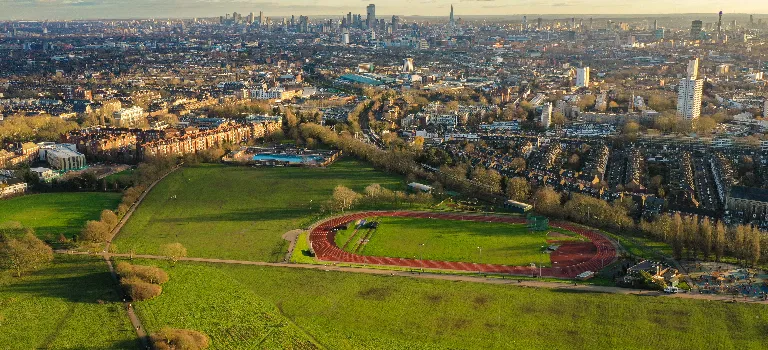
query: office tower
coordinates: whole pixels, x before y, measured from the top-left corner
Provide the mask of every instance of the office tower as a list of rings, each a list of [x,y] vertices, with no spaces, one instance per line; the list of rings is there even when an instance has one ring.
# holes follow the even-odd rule
[[[553,106],[552,103],[548,103],[544,106],[540,119],[540,125],[548,129],[551,124],[553,110]]]
[[[451,27],[455,27],[455,23],[454,10],[453,5],[451,5],[450,12],[449,20],[449,24]]]
[[[692,23],[690,32],[690,36],[692,40],[698,40],[701,38],[702,28],[702,21],[698,20],[693,20]]]
[[[698,78],[698,70],[699,62],[698,57],[689,61],[687,69],[687,77],[681,80],[678,90],[677,115],[687,120],[695,120],[700,116],[701,110],[701,104],[703,85],[703,80]]]
[[[523,16],[522,25],[522,30],[527,30],[527,16]]]
[[[349,12],[346,17],[347,21],[347,27],[351,27],[353,22],[352,18],[352,14],[353,13]]]
[[[247,24],[253,24],[254,20],[255,20],[255,16],[253,12],[250,12],[246,20]]]
[[[592,30],[593,28],[593,19],[594,18],[590,17],[589,22],[589,30]]]
[[[590,76],[590,68],[588,67],[584,67],[582,68],[578,68],[576,71],[577,74],[576,79],[576,87],[587,87],[589,86]]]
[[[721,10],[719,13],[719,18],[717,24],[717,40],[718,42],[722,42],[722,17],[723,13]]]
[[[376,20],[375,9],[375,5],[370,3],[367,7],[367,12],[366,23],[368,28],[375,28]]]
[[[754,23],[753,15],[750,15],[749,20],[749,22],[751,26],[755,24]]]
[[[540,16],[537,20],[537,30],[541,30],[542,28],[542,22],[543,20]]]
[[[654,20],[653,24],[653,28],[654,32],[658,29],[658,20]]]
[[[266,24],[264,20],[263,12],[261,11],[260,10],[259,15],[258,22],[259,26],[264,26]]]
[[[656,40],[663,40],[665,37],[665,29],[663,28],[659,28],[654,31],[654,32]]]
[[[405,58],[403,64],[402,71],[405,73],[409,73],[414,71],[415,69],[413,61],[413,58]]]
[[[572,17],[571,20],[570,24],[570,28],[571,30],[575,29],[575,17]]]
[[[350,36],[349,32],[345,30],[342,35],[342,41],[345,45],[349,45],[350,41]]]

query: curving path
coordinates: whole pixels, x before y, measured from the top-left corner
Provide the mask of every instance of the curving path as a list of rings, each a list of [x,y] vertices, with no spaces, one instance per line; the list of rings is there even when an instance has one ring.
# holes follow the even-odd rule
[[[598,232],[580,227],[569,223],[559,222],[550,223],[549,225],[574,232],[590,240],[590,242],[574,242],[564,243],[558,250],[551,253],[550,259],[557,266],[540,269],[536,267],[473,263],[367,256],[350,253],[338,247],[335,243],[335,227],[361,219],[376,216],[423,218],[433,218],[451,220],[512,223],[519,224],[527,221],[523,218],[469,214],[401,211],[370,211],[350,214],[325,220],[315,225],[310,231],[309,240],[318,260],[364,264],[465,271],[473,271],[489,273],[503,273],[526,276],[541,274],[543,276],[561,278],[573,278],[586,271],[597,271],[617,260],[616,247],[610,240]]]

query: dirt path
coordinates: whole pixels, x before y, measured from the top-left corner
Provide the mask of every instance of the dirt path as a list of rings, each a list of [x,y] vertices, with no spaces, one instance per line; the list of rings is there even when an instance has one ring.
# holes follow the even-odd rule
[[[743,300],[739,298],[735,299],[731,296],[723,296],[707,294],[688,293],[668,294],[660,292],[616,287],[588,285],[575,283],[523,280],[519,280],[513,276],[504,278],[442,274],[426,272],[408,271],[397,271],[382,269],[359,267],[342,267],[331,265],[320,265],[285,263],[274,263],[266,262],[186,257],[178,260],[185,261],[222,264],[263,266],[306,269],[370,274],[441,280],[504,285],[511,285],[523,287],[541,288],[587,292],[592,293],[611,293],[629,295],[636,295],[705,300],[724,301],[728,302],[733,301],[763,304],[768,305],[768,301],[762,301],[754,299]],[[134,259],[167,260],[165,256],[149,255],[132,255]],[[131,257],[130,254],[113,254],[103,253],[105,258],[118,257]],[[89,254],[87,253],[75,253],[63,251],[57,251],[57,253],[76,254]]]

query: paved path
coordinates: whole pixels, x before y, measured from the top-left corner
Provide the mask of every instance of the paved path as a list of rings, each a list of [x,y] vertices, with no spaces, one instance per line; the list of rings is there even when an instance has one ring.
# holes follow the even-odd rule
[[[112,240],[119,232],[135,210],[154,186],[162,180],[168,175],[180,167],[182,165],[178,165],[160,178],[151,184],[130,207],[126,213],[111,232],[106,242],[104,254],[101,254],[105,260],[115,283],[119,285],[119,279],[113,265],[111,258],[112,255],[105,253],[109,252]],[[136,330],[136,334],[145,349],[150,349],[149,337],[139,319],[136,315],[131,302],[125,301],[125,297],[123,303],[133,328]]]
[[[741,298],[735,299],[731,296],[691,293],[668,294],[656,291],[652,291],[606,286],[589,285],[576,283],[556,282],[532,280],[521,280],[520,282],[513,276],[505,278],[442,274],[437,273],[410,271],[396,271],[383,269],[360,267],[343,267],[332,265],[320,265],[250,261],[186,257],[178,260],[185,261],[222,264],[263,266],[308,269],[326,271],[332,271],[395,276],[452,281],[458,281],[502,285],[512,285],[524,287],[543,288],[559,290],[567,290],[597,293],[611,293],[629,295],[638,295],[718,301],[733,301],[764,304],[768,305],[768,301],[761,301],[753,298],[745,300]],[[101,253],[108,259],[112,257],[130,257],[140,259],[167,260],[167,257],[154,255],[138,255]],[[90,254],[83,252],[56,251],[56,253],[69,254]]]

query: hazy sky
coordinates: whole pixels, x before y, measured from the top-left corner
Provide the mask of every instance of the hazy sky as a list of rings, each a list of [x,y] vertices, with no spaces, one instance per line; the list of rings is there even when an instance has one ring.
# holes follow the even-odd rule
[[[451,3],[455,8],[456,16],[467,15],[561,14],[704,13],[715,13],[721,9],[726,13],[768,13],[768,0],[557,0],[389,0],[385,1],[357,0],[0,0],[0,19],[60,19],[210,17],[235,11],[242,13],[264,11],[265,16],[278,17],[289,15],[339,15],[349,12],[364,14],[367,3],[376,3],[378,15],[400,15],[447,16]]]

